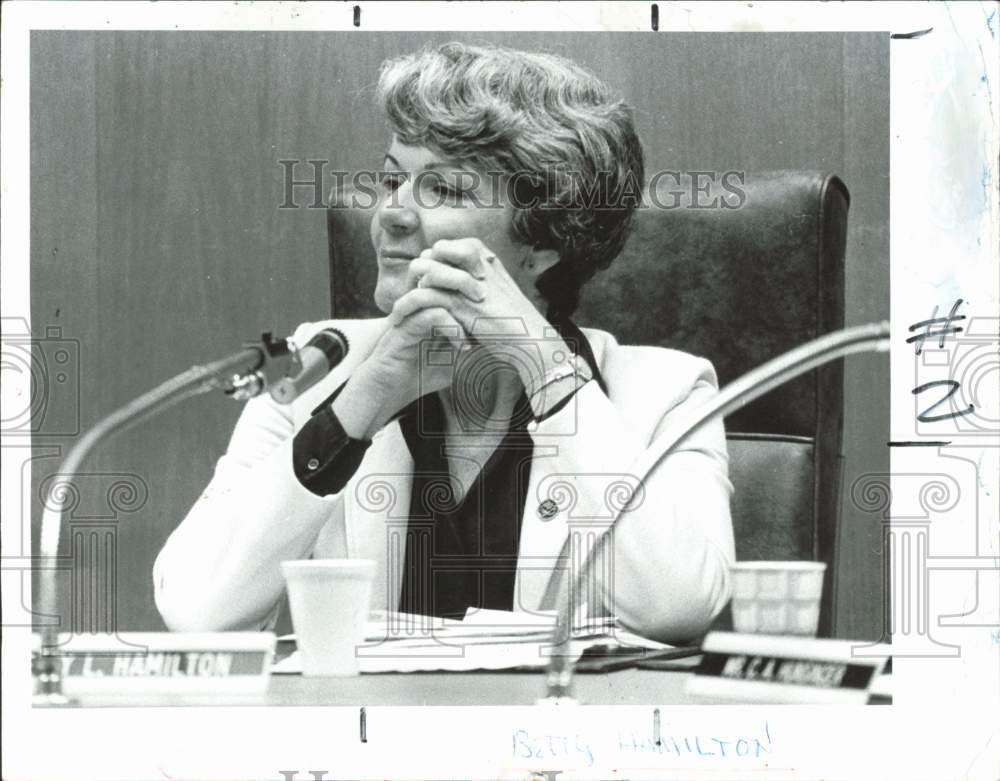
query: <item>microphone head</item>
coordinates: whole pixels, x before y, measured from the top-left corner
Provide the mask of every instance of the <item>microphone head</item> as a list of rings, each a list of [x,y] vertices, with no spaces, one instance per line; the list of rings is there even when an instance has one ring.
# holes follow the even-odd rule
[[[333,328],[325,328],[312,337],[299,351],[300,363],[299,371],[294,375],[287,376],[272,384],[269,391],[273,399],[281,404],[289,404],[305,391],[320,381],[341,362],[348,353],[349,343],[346,337],[340,330]]]
[[[328,359],[331,370],[346,356],[349,350],[349,343],[347,337],[339,330],[335,328],[325,328],[317,333],[307,342],[306,347],[315,347],[321,350]]]

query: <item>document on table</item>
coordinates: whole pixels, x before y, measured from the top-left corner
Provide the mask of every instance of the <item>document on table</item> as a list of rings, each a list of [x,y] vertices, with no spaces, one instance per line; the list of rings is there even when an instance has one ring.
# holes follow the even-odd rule
[[[373,614],[366,631],[366,640],[357,650],[361,673],[494,670],[517,668],[540,669],[546,666],[553,651],[552,638],[555,615],[529,615],[502,611],[478,610],[467,615],[464,621],[394,613]],[[570,645],[570,655],[576,660],[588,649],[607,649],[608,654],[627,652],[642,653],[644,649],[654,652],[668,650],[672,647],[638,636],[608,618],[588,620],[575,626]],[[274,674],[301,674],[301,662],[297,651],[271,668]],[[294,635],[279,637],[279,642],[294,640]]]

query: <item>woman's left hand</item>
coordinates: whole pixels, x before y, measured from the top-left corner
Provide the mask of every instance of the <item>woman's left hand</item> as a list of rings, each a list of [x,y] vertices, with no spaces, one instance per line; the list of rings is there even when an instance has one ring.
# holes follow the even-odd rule
[[[410,263],[409,272],[412,288],[395,302],[389,317],[396,323],[424,308],[441,307],[447,309],[477,343],[489,346],[495,358],[505,361],[518,371],[526,387],[545,374],[548,369],[569,354],[568,347],[511,276],[500,259],[477,238],[440,240]]]

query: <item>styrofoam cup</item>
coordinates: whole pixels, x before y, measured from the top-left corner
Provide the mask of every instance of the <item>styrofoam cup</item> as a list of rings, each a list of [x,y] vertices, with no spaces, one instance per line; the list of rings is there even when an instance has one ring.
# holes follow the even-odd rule
[[[819,562],[791,561],[738,562],[732,566],[732,614],[735,631],[744,633],[815,636],[817,631],[824,576],[827,564]]]
[[[293,625],[304,676],[353,676],[359,673],[356,648],[364,642],[375,565],[375,561],[358,559],[313,559],[281,562],[281,568],[286,581]]]

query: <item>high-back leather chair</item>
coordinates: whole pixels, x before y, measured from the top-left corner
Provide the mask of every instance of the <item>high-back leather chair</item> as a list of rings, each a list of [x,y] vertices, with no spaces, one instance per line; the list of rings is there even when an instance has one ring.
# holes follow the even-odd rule
[[[844,326],[844,259],[849,196],[843,181],[832,175],[803,171],[772,171],[725,177],[661,176],[653,199],[639,212],[624,252],[586,287],[574,322],[610,331],[622,344],[663,345],[711,359],[723,385],[796,345]],[[843,387],[840,361],[795,380],[730,415],[726,421],[733,493],[733,516],[738,560],[816,560],[828,563],[819,633],[829,635],[839,494]],[[379,315],[371,299],[377,272],[369,236],[370,210],[343,208],[343,193],[333,195],[328,214],[332,313],[341,318]]]

